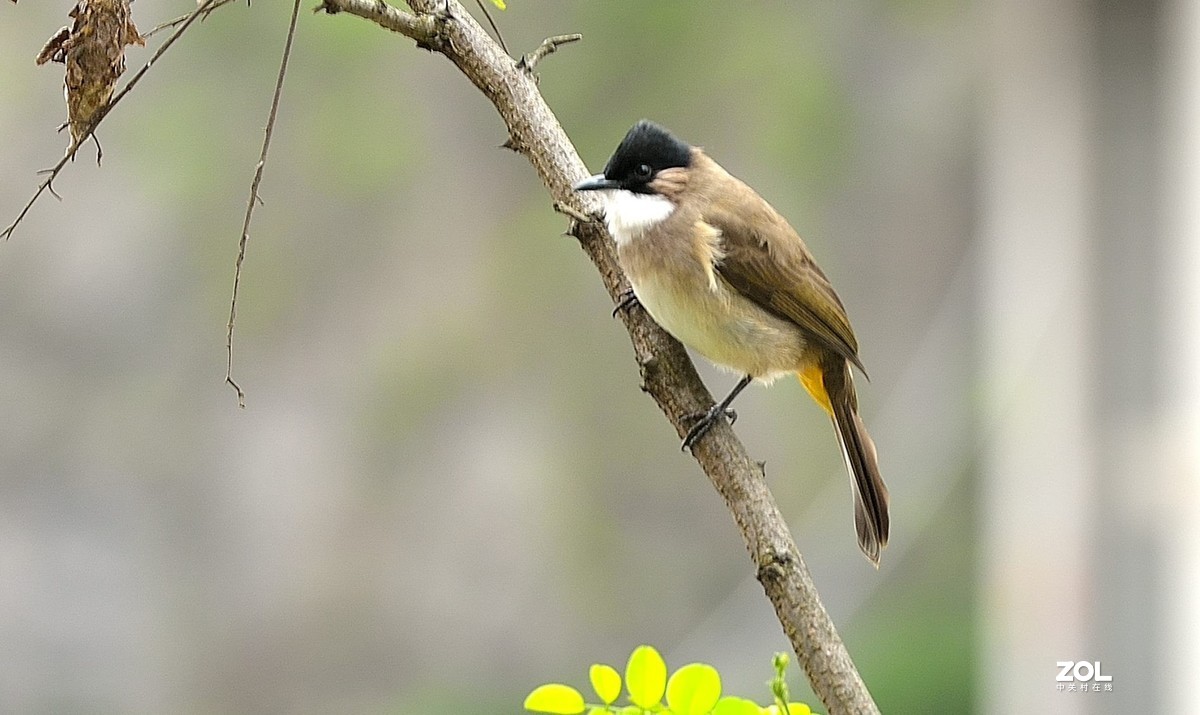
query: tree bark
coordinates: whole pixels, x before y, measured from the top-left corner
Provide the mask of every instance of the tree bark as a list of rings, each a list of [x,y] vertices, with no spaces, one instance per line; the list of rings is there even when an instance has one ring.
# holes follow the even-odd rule
[[[598,216],[599,206],[594,197],[573,194],[570,185],[590,174],[540,92],[534,76],[502,51],[456,0],[408,0],[413,12],[402,11],[379,0],[325,0],[315,10],[329,13],[348,12],[415,40],[418,46],[444,55],[494,103],[510,134],[506,145],[524,155],[534,167],[558,209],[572,218],[569,233],[578,239],[615,303],[629,288],[616,258],[615,246]],[[755,564],[757,575],[813,688],[831,715],[879,713],[822,603],[808,571],[765,480],[762,464],[752,461],[726,421],[721,421],[693,447],[692,454],[729,507]],[[640,309],[618,311],[630,336],[645,392],[649,393],[682,438],[690,428],[695,415],[708,409],[714,402],[682,346]]]

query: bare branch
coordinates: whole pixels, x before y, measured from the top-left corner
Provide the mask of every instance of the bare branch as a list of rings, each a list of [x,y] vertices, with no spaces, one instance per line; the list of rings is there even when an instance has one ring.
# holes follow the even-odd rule
[[[82,129],[78,137],[73,139],[66,153],[55,166],[42,172],[48,174],[14,221],[0,233],[0,239],[8,240],[18,225],[23,220],[39,197],[48,189],[53,193],[51,185],[68,162],[73,159],[79,149],[116,105],[130,92],[153,65],[166,51],[192,24],[196,18],[211,11],[217,3],[224,4],[230,0],[203,0],[198,6],[159,47],[143,67],[131,78],[129,82],[92,116],[89,126]]]
[[[537,64],[546,56],[555,52],[561,45],[579,41],[583,38],[582,34],[574,33],[548,37],[533,51],[522,56],[517,66],[528,74],[532,75]]]
[[[333,14],[344,12],[372,21],[384,28],[404,35],[417,41],[418,45],[427,49],[434,49],[438,38],[438,31],[436,13],[414,14],[402,11],[380,0],[324,0],[312,11]]]
[[[691,451],[729,508],[755,564],[756,573],[816,693],[832,715],[879,713],[818,595],[815,585],[765,482],[762,464],[752,461],[729,425],[721,420]],[[573,211],[584,217],[598,215],[598,200],[573,194],[571,184],[589,175],[575,149],[538,90],[534,79],[503,53],[456,0],[407,0],[415,15],[394,10],[376,0],[325,0],[322,7],[351,12],[412,37],[394,26],[393,13],[404,17],[407,29],[427,20],[424,45],[442,53],[492,101],[508,129],[511,145],[519,147],[532,164],[560,212]],[[682,439],[691,425],[690,416],[706,411],[714,403],[682,346],[640,310],[625,310],[618,312],[629,333],[641,372],[643,389],[652,396]],[[618,264],[614,245],[601,220],[576,221],[572,232],[596,267],[615,304],[629,287]]]
[[[236,391],[239,407],[245,409],[245,393],[232,376],[233,356],[233,339],[236,316],[236,309],[242,270],[254,208],[261,200],[258,193],[280,104],[282,89],[294,40],[301,0],[294,0],[294,4],[268,118],[265,129],[260,155],[251,184],[242,231],[239,239],[227,330],[227,372],[224,381]]]

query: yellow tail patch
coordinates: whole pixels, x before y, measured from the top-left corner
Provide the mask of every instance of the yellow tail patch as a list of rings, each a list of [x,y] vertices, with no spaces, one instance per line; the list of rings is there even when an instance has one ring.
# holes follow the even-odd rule
[[[832,416],[833,412],[829,397],[824,385],[823,373],[819,365],[811,364],[796,373],[799,381],[815,402]]]

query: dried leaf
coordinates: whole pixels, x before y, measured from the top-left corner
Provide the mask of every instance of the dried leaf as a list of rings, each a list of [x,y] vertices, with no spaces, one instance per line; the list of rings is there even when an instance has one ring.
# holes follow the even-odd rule
[[[90,127],[100,110],[107,106],[118,79],[125,69],[124,47],[135,44],[144,46],[145,42],[131,19],[130,0],[80,0],[68,15],[75,20],[69,29],[64,27],[49,40],[37,57],[37,64],[52,61],[65,63],[65,91],[68,110],[68,122],[73,141],[78,141]]]
[[[71,30],[69,26],[64,26],[53,36],[46,42],[36,59],[36,65],[42,65],[49,61],[64,62],[65,57],[64,44],[71,34]]]

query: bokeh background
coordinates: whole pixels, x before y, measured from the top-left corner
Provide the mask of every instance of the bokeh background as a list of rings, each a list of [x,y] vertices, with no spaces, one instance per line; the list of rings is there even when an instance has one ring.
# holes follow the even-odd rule
[[[498,148],[507,135],[493,109],[445,60],[356,18],[303,14],[243,276],[234,374],[248,392],[244,411],[224,384],[224,334],[237,239],[291,4],[263,1],[224,7],[177,44],[102,126],[103,168],[89,146],[54,185],[65,200],[43,199],[0,252],[0,711],[16,713],[515,713],[528,690],[550,680],[585,686],[588,663],[621,663],[638,643],[656,644],[673,668],[696,659],[717,665],[729,692],[766,701],[771,653],[787,647],[727,511],[639,385],[628,342],[594,273],[523,158]],[[872,379],[859,390],[892,494],[893,539],[876,573],[855,548],[847,482],[829,423],[789,380],[741,397],[737,430],[766,472],[826,602],[884,713],[1189,712],[1200,640],[1200,546],[1193,519],[1200,479],[1200,5],[1193,0],[844,1],[738,4],[514,1],[495,17],[515,54],[563,31],[586,36],[540,66],[542,90],[591,168],[598,169],[631,123],[650,116],[703,147],[791,218],[835,283],[854,321]],[[66,19],[69,1],[0,4],[0,224],[10,221],[65,145],[60,66],[34,67],[36,51]],[[1100,661],[1113,692],[1058,691],[1056,661]],[[133,9],[142,30],[189,10],[191,3],[140,2]],[[734,378],[701,366],[714,393],[727,391]],[[151,49],[131,48],[131,68],[146,62]],[[816,704],[798,672],[794,690]]]

